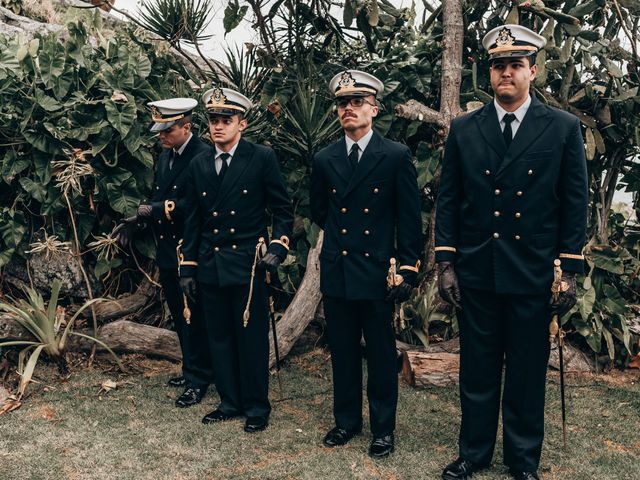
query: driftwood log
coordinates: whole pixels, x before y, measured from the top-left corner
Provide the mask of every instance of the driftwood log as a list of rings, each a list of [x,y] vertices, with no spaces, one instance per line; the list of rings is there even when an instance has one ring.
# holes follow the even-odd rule
[[[156,287],[147,280],[145,280],[134,293],[122,297],[113,301],[99,302],[95,307],[95,311],[98,323],[102,323],[133,314],[142,310],[154,296]]]
[[[178,338],[176,333],[170,330],[123,320],[119,320],[100,327],[98,331],[98,338],[117,353],[136,353],[178,361],[182,359]],[[0,318],[0,342],[16,340],[27,341],[33,341],[34,337],[11,318],[3,314]],[[94,342],[78,337],[69,337],[68,350],[87,350],[93,348]],[[78,332],[93,336],[91,329],[83,329]]]
[[[294,297],[281,318],[276,324],[280,358],[284,358],[289,352],[314,317],[322,296],[319,287],[320,280],[319,273],[319,254],[322,247],[323,235],[321,231],[316,244],[308,253],[305,276]],[[275,353],[272,336],[270,336],[270,347],[269,366],[273,367],[275,363]]]
[[[404,352],[404,360],[402,370],[402,379],[411,386],[420,388],[430,386],[441,387],[455,385],[458,383],[459,368],[459,355],[452,353],[431,353],[424,351],[417,351],[409,350]]]
[[[418,387],[437,386],[437,387],[457,385],[459,372],[459,338],[431,345],[426,349],[411,347],[407,349],[405,344],[396,346],[403,351],[402,379],[411,386]],[[565,344],[564,350],[565,372],[595,372],[595,366],[585,353],[570,344]],[[548,366],[558,371],[559,367],[558,347],[552,347]]]

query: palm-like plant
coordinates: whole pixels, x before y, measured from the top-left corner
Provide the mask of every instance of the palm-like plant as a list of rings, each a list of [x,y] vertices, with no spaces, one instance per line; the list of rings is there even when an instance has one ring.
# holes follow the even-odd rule
[[[80,314],[95,303],[105,299],[99,298],[89,300],[65,323],[64,315],[58,315],[58,301],[61,282],[57,279],[52,284],[51,295],[47,306],[41,294],[34,289],[30,288],[25,289],[26,299],[10,299],[9,302],[0,301],[0,311],[6,314],[34,336],[34,341],[19,340],[0,343],[0,347],[17,346],[27,346],[19,354],[18,372],[22,376],[18,390],[18,399],[22,396],[27,385],[30,381],[39,358],[43,351],[56,363],[61,374],[67,373],[67,364],[65,356],[67,342],[70,335],[84,338],[94,342],[106,349],[115,359],[120,368],[125,369],[113,351],[104,342],[85,334],[73,331],[73,327]]]
[[[211,21],[209,14],[212,8],[212,0],[144,0],[141,5],[138,22],[146,29],[158,35],[173,45],[181,41],[194,45],[209,39],[212,35],[205,35],[204,31]]]

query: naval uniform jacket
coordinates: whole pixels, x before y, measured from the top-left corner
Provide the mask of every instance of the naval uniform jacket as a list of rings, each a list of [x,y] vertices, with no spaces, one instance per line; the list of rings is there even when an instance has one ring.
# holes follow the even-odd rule
[[[267,227],[271,216],[272,230],[272,240],[268,247],[268,251],[277,255],[282,259],[286,258],[293,222],[292,204],[281,175],[274,150],[241,139],[230,161],[229,166],[221,183],[215,168],[214,152],[205,152],[192,160],[189,171],[189,188],[185,203],[186,217],[184,240],[181,250],[182,257],[179,267],[181,277],[196,276],[198,281],[220,287],[245,285],[250,282],[256,247],[260,237],[269,242]]]
[[[213,152],[213,148],[200,140],[194,133],[181,154],[174,153],[173,149],[164,149],[158,158],[157,166],[155,174],[155,191],[151,200],[152,214],[152,224],[158,240],[156,256],[156,263],[160,269],[173,269],[177,272],[177,261],[176,248],[183,234],[185,214],[186,191],[188,190],[187,173],[190,162],[197,154]],[[170,162],[173,157],[173,165],[170,169]]]
[[[563,271],[579,273],[583,271],[584,259],[582,253],[586,235],[588,193],[586,163],[579,119],[573,115],[545,105],[532,96],[532,102],[509,147],[504,142],[494,103],[490,102],[481,108],[454,120],[446,144],[436,214],[436,262],[453,261],[461,286],[505,294],[539,294],[548,292],[553,278],[553,260],[559,257]]]
[[[324,295],[351,300],[383,300],[387,291],[386,280],[391,258],[396,257],[398,274],[409,271],[416,274],[419,266],[418,256],[422,242],[421,233],[421,208],[415,168],[409,147],[387,139],[374,132],[353,174],[347,157],[346,142],[344,138],[318,152],[314,158],[311,186],[311,210],[313,221],[324,230],[324,239],[320,256],[321,272],[321,290]]]

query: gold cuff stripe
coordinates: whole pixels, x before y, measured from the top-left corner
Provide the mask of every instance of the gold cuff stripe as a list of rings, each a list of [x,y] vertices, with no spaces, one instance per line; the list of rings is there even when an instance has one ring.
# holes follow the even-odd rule
[[[435,247],[435,249],[434,249],[436,252],[441,251],[446,251],[457,252],[457,249],[453,247],[443,246],[439,246],[441,247]]]
[[[166,218],[170,221],[172,220],[171,214],[175,209],[175,202],[174,202],[170,200],[166,200],[164,204],[164,210]]]
[[[172,117],[164,117],[160,116],[152,115],[152,120],[157,123],[168,123],[170,122],[179,120],[185,117],[185,115],[184,114],[180,114]]]
[[[560,253],[559,257],[561,258],[565,258],[579,260],[584,260],[584,256],[582,255],[572,254],[564,253]]]
[[[414,271],[412,272],[418,273],[419,265],[419,263],[418,262],[418,266],[414,266],[406,265],[400,266],[399,269],[400,271],[405,270]]]
[[[283,235],[280,239],[274,239],[269,243],[272,244],[274,243],[282,245],[288,252],[289,248],[289,239],[288,237]]]
[[[181,260],[179,264],[182,266],[196,266],[199,264],[195,261],[189,261]]]

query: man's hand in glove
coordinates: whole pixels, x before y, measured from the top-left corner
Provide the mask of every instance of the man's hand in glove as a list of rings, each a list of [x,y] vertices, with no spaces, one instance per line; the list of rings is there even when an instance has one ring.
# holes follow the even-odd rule
[[[576,293],[576,274],[563,272],[561,280],[562,290],[559,294],[557,299],[555,300],[551,297],[549,304],[552,314],[556,314],[561,317],[569,311],[575,305],[577,300]]]
[[[112,233],[118,245],[123,249],[127,249],[131,243],[133,236],[138,229],[137,220],[137,216],[133,216],[124,219],[115,228]]]
[[[271,253],[266,253],[258,263],[257,266],[258,268],[268,270],[271,274],[275,274],[282,261],[278,255]]]
[[[403,281],[402,283],[391,288],[386,297],[387,302],[394,302],[399,304],[404,302],[408,300],[411,296],[412,291],[414,287],[408,283]]]
[[[143,204],[138,207],[137,212],[137,216],[141,218],[145,218],[153,216],[152,215],[152,205]]]
[[[183,293],[186,295],[191,302],[195,302],[196,300],[197,289],[196,285],[196,281],[194,277],[182,277],[178,280]]]
[[[411,296],[411,294],[417,282],[417,276],[414,272],[408,271],[403,271],[399,273],[403,277],[403,281],[399,284],[389,288],[386,298],[388,302],[402,303],[408,300]]]
[[[454,269],[453,263],[449,262],[440,262],[437,264],[438,278],[438,291],[442,299],[454,306],[458,310],[462,310],[461,301],[461,296],[457,276]]]

